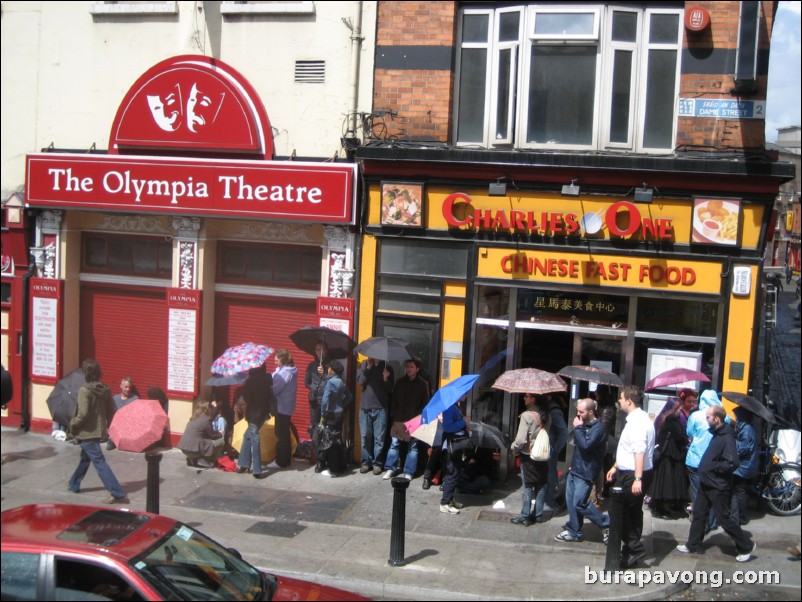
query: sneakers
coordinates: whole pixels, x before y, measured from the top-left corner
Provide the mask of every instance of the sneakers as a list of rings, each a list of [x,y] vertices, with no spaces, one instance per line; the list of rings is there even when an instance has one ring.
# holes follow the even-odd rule
[[[393,473],[394,471],[390,469],[388,469],[384,474],[382,477],[383,480],[388,480],[392,478],[393,478]]]
[[[371,467],[367,465],[362,465],[359,471],[362,475],[371,471]]]
[[[459,514],[460,510],[453,501],[447,504],[440,504],[440,513]]]
[[[676,550],[679,552],[684,554],[691,553],[691,549],[689,548],[684,544],[681,544],[676,546]]]
[[[752,549],[748,552],[741,554],[736,555],[736,561],[741,563],[750,561],[754,552],[756,548],[756,543],[753,543]]]
[[[527,527],[528,527],[535,523],[529,519],[521,516],[517,516],[510,519],[511,523]]]
[[[377,476],[382,474],[383,471],[381,466],[374,466],[373,469],[373,474]]]
[[[117,498],[111,495],[104,499],[102,503],[109,504],[130,504],[130,501],[128,497],[124,495],[124,496]]]
[[[566,530],[565,530],[558,534],[553,538],[557,541],[566,542],[581,542],[583,539],[575,537]]]
[[[403,473],[403,478],[409,480],[409,481],[413,480],[413,475],[407,473]]]
[[[275,460],[274,460],[265,467],[270,470],[275,470],[281,468],[277,463]]]
[[[321,475],[322,476],[331,478],[335,476],[335,475],[331,473],[329,469],[325,469],[320,473]]]
[[[609,542],[609,535],[610,529],[608,528],[603,528],[602,531],[602,535],[603,543],[606,544]]]

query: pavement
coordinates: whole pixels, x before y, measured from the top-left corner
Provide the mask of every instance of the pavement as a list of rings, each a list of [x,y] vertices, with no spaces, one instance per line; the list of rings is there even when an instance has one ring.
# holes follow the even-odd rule
[[[800,543],[800,517],[779,517],[767,514],[753,502],[747,529],[758,545],[752,561],[736,564],[734,545],[720,529],[708,537],[704,556],[678,554],[673,548],[686,540],[690,522],[683,516],[664,521],[645,513],[643,538],[648,551],[645,561],[631,571],[601,575],[606,553],[599,529],[587,524],[584,543],[555,542],[554,536],[561,531],[566,515],[546,514],[544,523],[526,527],[511,524],[508,519],[517,514],[521,499],[518,479],[493,483],[485,493],[455,497],[466,505],[458,516],[439,513],[439,489],[422,490],[420,477],[413,480],[404,497],[406,518],[403,550],[404,566],[390,566],[392,513],[395,493],[389,481],[353,467],[350,475],[331,479],[315,473],[310,462],[295,458],[290,468],[272,472],[262,481],[249,475],[188,468],[179,449],[164,451],[159,468],[158,504],[160,513],[192,525],[227,547],[237,548],[248,562],[274,573],[339,587],[376,599],[431,600],[541,600],[552,599],[595,600],[663,600],[707,578],[709,590],[731,587],[735,579],[757,580],[771,576],[780,582],[738,586],[739,594],[756,598],[768,590],[802,599],[800,564],[788,555],[786,547]],[[2,428],[2,510],[33,502],[98,504],[108,494],[91,468],[78,495],[67,491],[67,479],[78,462],[80,447],[52,439],[49,435]],[[131,509],[146,510],[148,496],[147,464],[143,455],[117,451],[103,451],[129,497]],[[791,313],[783,335],[796,344],[795,358],[786,358],[787,379],[797,382],[778,385],[799,394],[799,325]],[[783,311],[796,311],[796,300],[783,298]],[[775,365],[771,378],[783,378]]]

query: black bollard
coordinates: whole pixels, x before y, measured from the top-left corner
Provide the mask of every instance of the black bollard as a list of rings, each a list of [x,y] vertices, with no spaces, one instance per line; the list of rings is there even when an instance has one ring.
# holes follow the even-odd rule
[[[406,490],[410,484],[410,480],[403,477],[394,477],[391,481],[394,492],[392,516],[391,539],[391,544],[390,557],[387,563],[392,566],[405,566],[404,553],[405,525],[405,512]]]
[[[623,518],[623,502],[624,492],[621,486],[610,487],[610,498],[608,506],[608,513],[610,520],[609,532],[607,546],[604,571],[613,571],[618,569],[620,564],[621,548],[621,534]]]
[[[149,452],[145,454],[147,465],[147,490],[146,511],[152,513],[159,514],[159,464],[162,459],[162,453],[158,452]]]

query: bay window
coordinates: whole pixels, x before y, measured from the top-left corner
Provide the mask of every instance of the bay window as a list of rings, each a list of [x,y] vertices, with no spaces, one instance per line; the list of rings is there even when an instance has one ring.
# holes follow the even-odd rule
[[[619,150],[633,152],[665,152],[673,150],[680,62],[682,3],[665,3],[658,7],[643,8],[597,4],[556,5],[548,3],[494,8],[464,8],[460,13],[455,143],[462,146],[580,150]]]

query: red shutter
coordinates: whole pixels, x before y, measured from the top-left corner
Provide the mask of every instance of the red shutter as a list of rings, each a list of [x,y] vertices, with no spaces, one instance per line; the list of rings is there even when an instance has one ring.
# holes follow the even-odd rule
[[[309,424],[308,392],[303,383],[306,367],[313,359],[311,355],[298,349],[288,337],[291,333],[305,326],[317,324],[316,304],[314,300],[245,297],[227,294],[218,294],[215,303],[215,325],[214,358],[218,357],[229,347],[250,341],[271,346],[276,350],[282,347],[286,347],[292,356],[298,371],[298,388],[296,409],[292,419],[301,437],[305,437]],[[268,362],[268,369],[272,372],[275,368],[274,356]]]
[[[119,384],[122,377],[130,375],[141,396],[146,397],[148,387],[159,387],[166,390],[167,370],[167,309],[164,289],[141,289],[96,285],[82,285],[81,290],[80,327],[80,361],[89,358],[97,359],[103,374],[102,380],[112,389],[113,394],[119,393]]]

